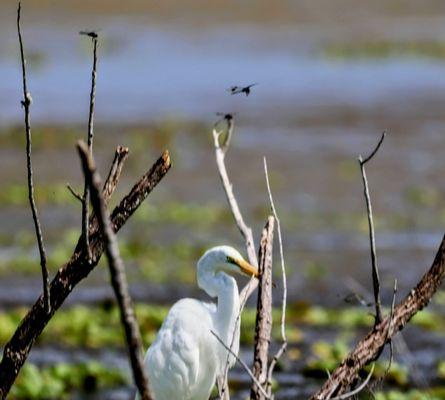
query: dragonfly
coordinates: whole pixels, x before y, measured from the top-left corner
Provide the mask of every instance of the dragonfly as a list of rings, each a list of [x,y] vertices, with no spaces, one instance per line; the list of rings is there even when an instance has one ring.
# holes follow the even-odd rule
[[[258,85],[258,83],[254,83],[246,86],[232,86],[227,90],[233,95],[243,93],[247,96],[249,96],[251,92],[251,88],[257,85]]]

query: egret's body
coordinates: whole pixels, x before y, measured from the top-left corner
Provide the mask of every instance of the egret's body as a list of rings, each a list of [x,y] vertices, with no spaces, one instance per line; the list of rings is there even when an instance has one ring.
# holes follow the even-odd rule
[[[239,348],[239,325],[238,316],[240,309],[239,293],[235,279],[225,272],[241,272],[252,275],[257,275],[256,269],[248,264],[235,249],[227,246],[220,246],[207,251],[199,261],[197,267],[198,285],[212,297],[217,297],[217,305],[187,298],[179,301],[171,308],[145,358],[145,367],[148,373],[151,390],[155,400],[208,400],[217,377],[223,375],[227,363],[228,351],[216,340],[215,334],[229,346],[233,343],[232,350],[237,355]],[[229,356],[229,367],[235,362],[234,356]]]

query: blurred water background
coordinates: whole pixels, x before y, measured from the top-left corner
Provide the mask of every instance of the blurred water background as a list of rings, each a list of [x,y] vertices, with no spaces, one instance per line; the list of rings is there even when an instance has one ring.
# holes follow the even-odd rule
[[[277,399],[303,398],[321,383],[328,365],[315,363],[329,358],[334,364],[370,325],[369,309],[345,302],[354,292],[372,301],[366,214],[357,157],[372,150],[384,129],[389,132],[383,147],[367,168],[374,213],[384,305],[391,304],[393,280],[398,278],[400,300],[431,264],[442,237],[445,218],[444,147],[445,55],[445,3],[441,1],[365,1],[342,0],[292,1],[166,1],[147,4],[142,1],[30,1],[23,1],[23,30],[29,70],[28,79],[34,101],[32,109],[36,195],[53,274],[71,254],[80,230],[80,204],[66,191],[66,183],[81,189],[82,179],[74,144],[78,138],[86,138],[91,61],[91,40],[77,35],[81,29],[100,29],[95,138],[95,155],[103,176],[118,144],[130,147],[130,155],[114,203],[167,147],[171,153],[174,167],[119,236],[133,295],[141,307],[145,343],[150,343],[167,307],[182,296],[206,297],[195,287],[195,264],[204,249],[225,242],[243,250],[243,242],[227,208],[215,166],[211,133],[217,112],[236,112],[236,132],[226,161],[240,206],[257,239],[269,211],[263,168],[263,156],[267,156],[274,198],[282,221],[285,256],[288,273],[291,347],[278,375]],[[15,24],[16,2],[7,0],[0,3],[0,283],[0,346],[6,341],[26,307],[32,304],[41,291],[37,252],[26,194],[26,171],[18,44]],[[30,362],[44,369],[95,361],[129,375],[119,329],[101,312],[115,313],[104,263],[72,293],[61,312],[73,313],[80,318],[51,323],[47,329],[62,329],[72,340],[47,335],[32,350]],[[416,324],[405,329],[394,354],[399,368],[387,383],[372,387],[374,392],[398,388],[406,398],[416,389],[432,398],[444,398],[445,296],[441,293]],[[126,398],[131,389],[127,383],[111,384],[99,372],[87,370],[80,389],[76,382],[64,390],[79,398]],[[238,367],[232,376],[235,398],[244,398],[248,379]],[[227,87],[258,82],[250,96],[230,96]],[[242,356],[249,362],[253,319],[248,315]],[[36,371],[27,371],[21,378],[23,388],[30,379],[44,380]],[[280,297],[280,276],[276,267],[276,306]],[[89,326],[100,314],[104,324]],[[45,385],[34,396],[44,398]]]

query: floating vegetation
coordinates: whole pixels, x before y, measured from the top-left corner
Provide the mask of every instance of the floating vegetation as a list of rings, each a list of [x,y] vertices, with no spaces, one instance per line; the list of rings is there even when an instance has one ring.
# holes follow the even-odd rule
[[[429,388],[426,390],[413,390],[405,391],[391,390],[387,392],[374,392],[372,398],[376,400],[443,400],[445,397],[445,388],[441,387],[435,388]]]
[[[40,367],[28,362],[24,366],[11,390],[10,395],[10,399],[67,399],[71,397],[69,394],[73,391],[80,391],[86,394],[96,392],[103,389],[116,387],[129,384],[129,379],[122,370],[110,368],[109,366],[94,361],[77,364],[60,363],[47,367]]]
[[[307,365],[303,368],[303,373],[307,376],[322,378],[326,376],[326,371],[332,371],[347,354],[348,352],[348,346],[344,341],[338,340],[333,343],[329,343],[324,341],[317,341],[311,346],[312,356],[308,361]]]
[[[72,205],[77,206],[76,201],[67,189],[65,183],[54,184],[36,185],[35,190],[35,194],[38,199],[40,204],[47,205]],[[0,206],[15,206],[28,207],[28,190],[26,184],[13,184],[11,185],[4,185],[0,194]]]
[[[107,300],[95,306],[77,305],[66,309],[62,312],[55,315],[46,328],[39,339],[39,344],[56,344],[61,346],[90,348],[113,347],[122,347],[124,338],[118,310],[112,301]],[[353,329],[372,326],[373,318],[364,309],[356,308],[348,308],[343,310],[325,309],[309,305],[303,313],[300,307],[289,305],[287,314],[288,318],[287,330],[289,342],[295,344],[301,343],[304,337],[304,325],[316,328],[329,327],[349,331]],[[150,305],[138,303],[136,307],[136,312],[143,336],[145,347],[152,342],[168,311],[169,306]],[[27,310],[23,308],[17,308],[6,311],[0,311],[0,345],[6,342],[13,333]],[[315,346],[314,351],[316,355],[323,355],[322,359],[338,361],[345,353],[349,347],[344,338],[335,343],[335,347],[321,342]],[[246,308],[242,316],[241,343],[246,344],[253,343],[256,312],[255,308]],[[423,316],[425,309],[413,320],[413,324],[422,328],[433,329],[439,334],[444,332],[444,317],[430,312],[428,316]],[[273,308],[273,314],[274,326],[272,336],[278,341],[280,337],[280,308]],[[425,324],[425,320],[435,320],[435,325]],[[439,369],[445,374],[445,365],[440,365]],[[329,357],[325,356],[329,352]]]

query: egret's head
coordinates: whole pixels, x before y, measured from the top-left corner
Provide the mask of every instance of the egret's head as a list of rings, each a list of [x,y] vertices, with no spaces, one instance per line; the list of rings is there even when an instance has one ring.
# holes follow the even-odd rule
[[[218,246],[210,249],[200,258],[197,265],[198,285],[202,288],[206,286],[205,281],[207,281],[217,273],[222,271],[230,274],[239,273],[250,277],[253,276],[258,277],[258,269],[247,262],[236,249],[229,246]]]

